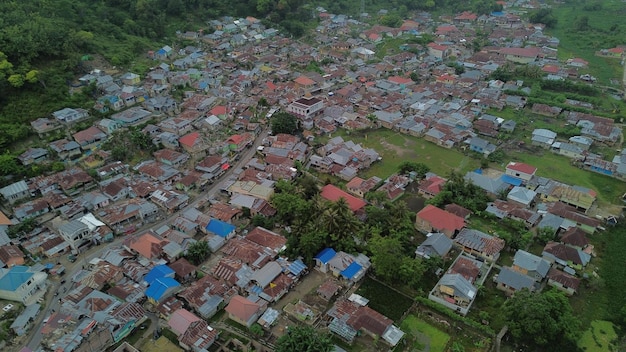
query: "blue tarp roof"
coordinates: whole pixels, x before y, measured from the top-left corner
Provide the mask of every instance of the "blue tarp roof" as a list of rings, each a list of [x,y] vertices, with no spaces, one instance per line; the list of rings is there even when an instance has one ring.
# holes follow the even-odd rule
[[[308,267],[299,259],[290,264],[288,268],[288,269],[292,274],[298,276]]]
[[[144,279],[149,285],[153,283],[157,278],[172,277],[176,274],[173,270],[166,265],[159,265],[157,266],[156,266],[145,275]]]
[[[235,230],[235,226],[229,223],[216,219],[211,219],[209,223],[207,224],[206,229],[209,232],[221,237],[226,237]]]
[[[356,262],[352,262],[348,267],[341,272],[341,275],[348,279],[348,280],[353,278],[362,268],[362,266]]]
[[[175,280],[171,278],[157,278],[148,288],[145,293],[147,297],[152,299],[158,302],[168,290],[172,288],[180,286],[180,284]]]
[[[478,168],[479,169],[474,170],[474,173],[481,174],[483,173],[482,169]]]
[[[0,289],[8,291],[14,291],[27,281],[33,276],[33,272],[29,272],[29,266],[14,266],[6,272],[6,274],[0,278]]]
[[[325,249],[321,251],[318,255],[315,256],[315,259],[317,259],[324,264],[328,263],[336,254],[335,250],[331,248],[325,248]]]
[[[502,181],[508,184],[515,186],[519,186],[522,184],[522,180],[515,177],[509,175],[503,174],[500,178]]]
[[[50,269],[54,268],[54,264],[50,263],[49,263],[45,265],[45,268],[49,270]]]

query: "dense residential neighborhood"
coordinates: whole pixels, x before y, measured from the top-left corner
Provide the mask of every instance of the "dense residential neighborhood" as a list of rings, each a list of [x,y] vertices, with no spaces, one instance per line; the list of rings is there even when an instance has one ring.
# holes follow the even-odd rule
[[[404,324],[412,318],[445,329],[472,330],[468,338],[485,345],[475,350],[486,351],[501,340],[485,307],[485,291],[503,301],[523,291],[539,295],[556,290],[574,298],[596,272],[587,270],[597,262],[593,236],[622,221],[621,207],[609,207],[600,190],[551,176],[551,169],[505,156],[512,149],[560,155],[574,168],[626,181],[626,160],[621,123],[575,108],[589,103],[568,99],[565,107],[529,102],[529,89],[521,80],[495,80],[493,73],[514,64],[537,69],[555,82],[579,80],[588,63],[580,58],[557,61],[559,39],[545,34],[543,24],[528,23],[504,1],[504,11],[482,16],[469,12],[437,17],[423,11],[393,28],[346,16],[315,8],[318,23],[310,43],[294,39],[252,17],[210,19],[212,31],[180,32],[180,45],[157,47],[145,54],[153,66],[146,74],[95,69],[77,79],[83,87],[94,86],[97,94],[92,111],[70,106],[30,122],[34,133],[48,142],[30,147],[17,158],[22,165],[53,165],[49,172],[8,183],[0,189],[0,300],[14,315],[8,332],[14,339],[1,347],[26,351],[131,351],[133,342],[171,337],[169,350],[204,351],[271,351],[294,323],[331,333],[337,352],[350,345],[359,350],[415,351],[423,333]],[[410,199],[420,199],[420,206],[410,206],[409,233],[397,244],[410,254],[400,265],[419,281],[409,292],[427,301],[413,301],[399,314],[384,311],[377,294],[362,288],[374,283],[407,299],[400,279],[386,280],[381,257],[404,256],[379,244],[394,236],[393,221],[402,221],[401,211],[379,220],[373,215]],[[463,153],[467,167],[450,166],[448,171],[386,168],[388,155],[405,162],[434,163],[426,153],[410,161],[388,141],[369,144],[380,133],[427,142],[442,152]],[[507,111],[529,110],[542,124],[518,123]],[[375,61],[382,42],[404,43]],[[328,241],[302,235],[313,222]],[[400,40],[428,34],[433,40],[425,45]],[[600,54],[625,59],[624,52],[608,48]],[[300,210],[298,200],[327,208]],[[291,119],[296,128],[285,132],[281,117]],[[473,50],[468,43],[484,39],[484,45]],[[304,219],[306,213],[321,214],[319,219]],[[360,233],[363,223],[376,231]],[[465,191],[481,195],[467,201]],[[331,220],[355,218],[355,224]]]

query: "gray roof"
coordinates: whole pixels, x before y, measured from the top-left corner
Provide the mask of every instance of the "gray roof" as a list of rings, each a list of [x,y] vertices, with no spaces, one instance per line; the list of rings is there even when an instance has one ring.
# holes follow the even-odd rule
[[[30,321],[35,319],[41,307],[40,304],[31,304],[33,305],[26,306],[24,310],[14,321],[11,325],[10,328],[14,330],[22,330],[26,328]],[[22,334],[18,333],[20,336],[26,331],[22,331]]]
[[[488,192],[495,194],[499,193],[500,191],[505,190],[509,185],[503,181],[499,178],[493,179],[487,176],[471,171],[464,176],[464,180],[470,181],[477,186],[483,189]]]
[[[522,250],[518,250],[515,255],[513,264],[521,268],[525,269],[529,271],[535,271],[543,277],[547,275],[551,265],[548,261],[540,257],[530,253]]]
[[[433,233],[417,248],[415,254],[427,258],[434,256],[445,256],[449,251],[452,247],[452,240],[444,234],[440,233]]]
[[[535,281],[530,277],[515,271],[507,267],[502,267],[502,268],[496,280],[497,283],[501,283],[515,290],[520,290],[524,288],[532,289],[534,287]]]
[[[0,189],[0,194],[1,194],[7,199],[12,196],[23,192],[27,192],[28,191],[28,187],[25,181],[22,180],[9,185]]]
[[[59,227],[58,231],[63,234],[63,233],[66,234],[71,235],[75,233],[87,230],[89,230],[88,226],[78,220],[73,220]]]
[[[454,289],[454,296],[458,297],[462,297],[471,301],[476,297],[477,289],[464,277],[460,274],[446,274],[439,280],[438,286],[445,286],[450,287]]]
[[[506,198],[526,205],[528,205],[533,201],[537,194],[536,192],[525,187],[515,186],[509,193]]]
[[[489,255],[497,253],[504,248],[504,240],[498,238],[479,231],[479,230],[464,228],[461,231],[453,241],[463,246]]]
[[[260,269],[255,272],[250,279],[257,282],[260,287],[264,288],[282,272],[282,268],[277,262],[271,261],[266,264]]]

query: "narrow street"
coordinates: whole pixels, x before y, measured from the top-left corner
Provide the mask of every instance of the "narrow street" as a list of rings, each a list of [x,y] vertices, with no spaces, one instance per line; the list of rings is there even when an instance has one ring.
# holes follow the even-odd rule
[[[71,290],[73,284],[71,278],[77,273],[93,259],[110,249],[120,245],[129,236],[121,236],[115,238],[112,242],[99,245],[91,248],[87,251],[79,255],[78,260],[71,264],[64,256],[61,260],[66,269],[65,277],[67,282],[61,286],[59,279],[49,279],[50,285],[45,300],[42,304],[43,310],[38,316],[33,324],[32,328],[26,336],[21,339],[18,345],[14,350],[19,351],[24,345],[35,351],[43,339],[40,332],[44,318],[49,316],[60,308],[59,299],[66,292]],[[227,170],[218,181],[207,187],[206,191],[191,202],[184,208],[180,212],[196,207],[199,203],[208,199],[212,199],[227,183],[235,174],[236,171],[240,169],[253,157],[256,152],[257,148],[268,135],[268,130],[267,126],[256,138],[254,144],[241,155],[238,161]],[[174,213],[160,221],[146,225],[136,231],[132,236],[139,236],[145,231],[151,228],[158,228],[164,225],[171,223],[178,213]],[[150,331],[156,326],[158,321],[153,320],[151,326]],[[27,341],[26,343],[20,342]]]

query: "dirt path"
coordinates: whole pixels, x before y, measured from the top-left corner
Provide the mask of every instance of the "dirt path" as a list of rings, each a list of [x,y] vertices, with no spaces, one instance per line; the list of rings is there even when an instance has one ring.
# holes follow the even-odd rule
[[[311,292],[315,290],[324,282],[330,278],[329,276],[319,272],[316,270],[311,270],[311,272],[306,276],[301,281],[294,289],[290,291],[274,306],[271,308],[281,311],[287,304],[291,303],[295,303]]]

